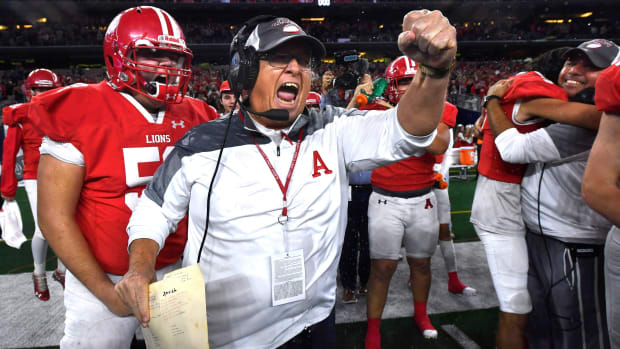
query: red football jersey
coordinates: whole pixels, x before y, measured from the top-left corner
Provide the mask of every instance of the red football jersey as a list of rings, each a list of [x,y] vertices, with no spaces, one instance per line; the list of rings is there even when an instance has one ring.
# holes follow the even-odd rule
[[[6,136],[3,143],[2,166],[2,176],[0,176],[0,191],[3,197],[15,197],[17,189],[17,178],[15,174],[16,159],[23,137],[22,129],[18,126],[12,126],[8,128]]]
[[[598,78],[595,87],[595,102],[597,109],[606,112],[616,114],[620,114],[620,59],[618,61],[603,71]]]
[[[397,192],[410,191],[429,187],[435,183],[435,175],[433,169],[436,159],[436,155],[427,152],[419,157],[411,157],[389,165],[381,167],[372,171],[371,180],[371,185],[387,190]],[[452,104],[445,102],[444,110],[441,121],[445,123],[449,126],[454,127],[456,120],[457,108]]]
[[[512,77],[513,82],[504,96],[501,102],[502,108],[507,117],[515,126],[520,133],[529,133],[547,124],[541,120],[523,125],[514,123],[513,116],[518,111],[514,109],[516,104],[522,100],[534,98],[550,98],[561,99],[567,101],[569,96],[559,87],[546,79],[539,72],[532,71]],[[522,178],[525,170],[525,165],[508,163],[502,160],[498,150],[494,142],[494,138],[489,125],[488,118],[486,118],[483,127],[483,140],[478,168],[479,172],[488,178],[504,182],[513,183],[521,183]]]
[[[150,114],[133,98],[115,91],[105,82],[91,85],[78,84],[59,89],[33,98],[31,104],[31,114],[45,135],[58,142],[70,142],[84,155],[85,177],[76,213],[76,219],[93,253],[105,272],[122,275],[128,270],[128,262],[126,225],[141,193],[162,161],[172,149],[175,142],[193,126],[218,117],[217,111],[202,101],[186,97],[181,104],[171,104],[156,116]],[[156,265],[158,269],[178,260],[184,248],[187,237],[187,223],[184,219],[179,223],[177,232],[170,235],[158,256]]]
[[[38,164],[40,156],[39,149],[43,135],[34,125],[28,115],[29,104],[20,104],[18,105],[10,106],[3,109],[3,117],[2,121],[5,125],[20,127],[22,132],[22,139],[20,145],[23,151],[24,165],[24,179],[36,179]]]

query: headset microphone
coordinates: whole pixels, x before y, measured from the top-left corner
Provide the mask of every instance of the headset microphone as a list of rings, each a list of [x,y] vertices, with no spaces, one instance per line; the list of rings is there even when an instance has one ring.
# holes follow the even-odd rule
[[[285,109],[271,109],[267,111],[263,112],[257,112],[250,109],[246,107],[242,106],[243,109],[252,114],[253,114],[265,117],[271,120],[278,121],[288,121],[289,119],[289,112]]]

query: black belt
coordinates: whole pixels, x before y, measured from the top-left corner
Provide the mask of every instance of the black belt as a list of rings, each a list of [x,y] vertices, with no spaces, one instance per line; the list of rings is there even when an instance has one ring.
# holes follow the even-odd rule
[[[370,190],[372,189],[372,185],[370,184],[353,184],[349,186],[351,186],[352,190]]]
[[[433,184],[429,186],[424,188],[408,191],[392,191],[384,189],[374,186],[372,186],[373,191],[380,194],[393,197],[406,198],[411,198],[421,196],[430,193],[433,188]]]
[[[556,237],[552,236],[545,235],[538,233],[532,231],[528,229],[529,232],[544,239],[553,240],[563,244],[566,248],[570,250],[572,256],[577,257],[604,257],[604,245],[598,244],[575,243],[562,241]]]

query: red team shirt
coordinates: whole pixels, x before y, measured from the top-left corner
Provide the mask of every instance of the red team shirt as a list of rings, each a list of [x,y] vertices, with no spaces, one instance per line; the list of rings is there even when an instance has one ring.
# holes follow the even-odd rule
[[[371,180],[371,185],[390,191],[397,192],[410,191],[425,188],[431,186],[435,183],[435,172],[432,170],[436,160],[436,155],[427,152],[420,157],[411,157],[389,165],[381,167],[372,171]],[[449,126],[454,127],[456,120],[457,108],[452,104],[445,102],[444,110],[441,121]]]
[[[7,136],[3,144],[3,155],[1,183],[1,191],[3,196],[14,197],[17,189],[17,181],[15,173],[16,156],[21,146],[23,151],[24,167],[23,179],[36,179],[37,175],[38,164],[40,156],[39,149],[43,135],[34,125],[28,116],[29,104],[17,104],[3,108],[3,113],[2,122],[8,126]]]
[[[85,174],[83,185],[76,211],[76,219],[95,257],[106,272],[123,276],[128,269],[128,262],[126,225],[141,193],[173,146],[191,127],[219,116],[215,110],[202,101],[186,97],[181,104],[168,105],[164,116],[156,124],[150,115],[144,115],[122,94],[114,90],[105,82],[96,84],[65,87],[33,98],[30,110],[46,136],[57,142],[69,142],[83,154]],[[179,223],[176,233],[170,235],[157,258],[156,269],[161,268],[178,260],[184,248],[187,237],[187,223],[185,219]]]
[[[542,120],[524,125],[515,123],[512,116],[516,104],[522,100],[526,100],[532,98],[553,98],[567,101],[568,97],[564,91],[559,87],[543,77],[539,72],[532,71],[512,77],[513,82],[501,101],[501,106],[506,116],[515,126],[519,133],[528,133],[547,125],[546,121]],[[514,164],[503,161],[495,144],[487,117],[484,122],[483,129],[483,140],[478,167],[478,172],[488,178],[504,182],[520,184],[524,173],[526,165],[522,164]]]
[[[615,114],[620,114],[620,59],[601,73],[595,85],[595,103],[598,110]]]

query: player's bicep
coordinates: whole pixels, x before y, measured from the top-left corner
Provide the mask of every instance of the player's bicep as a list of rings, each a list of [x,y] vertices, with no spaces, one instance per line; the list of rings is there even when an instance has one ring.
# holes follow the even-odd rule
[[[38,170],[38,205],[37,209],[39,217],[39,223],[43,232],[47,236],[46,232],[53,233],[65,226],[69,220],[74,220],[76,206],[79,199],[84,177],[85,171],[84,167],[64,162],[50,155],[43,154],[40,159]]]
[[[574,102],[569,102],[558,99],[548,98],[535,98],[522,103],[518,114],[517,115],[517,120],[523,122],[536,117],[541,117],[558,122],[594,130],[598,129],[599,121],[600,123],[601,112],[597,111],[595,106],[587,104]]]

